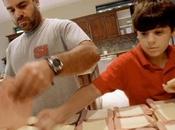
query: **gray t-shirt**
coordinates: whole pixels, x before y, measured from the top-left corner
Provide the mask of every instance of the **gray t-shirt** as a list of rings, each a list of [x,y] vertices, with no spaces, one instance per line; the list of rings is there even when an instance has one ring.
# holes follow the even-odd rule
[[[28,62],[32,61],[37,60],[46,56],[57,54],[73,48],[79,44],[81,42],[86,40],[90,40],[89,38],[82,30],[77,24],[69,20],[51,19],[45,19],[41,25],[36,29],[32,32],[28,33],[24,33],[10,43],[9,47],[7,49],[7,63],[5,71],[6,75],[9,75],[14,76],[23,65]],[[34,114],[38,113],[41,110],[45,108],[55,107],[60,105],[66,101],[79,87],[79,86],[74,76],[67,76],[65,77],[57,76],[54,80],[55,85],[50,87],[47,91],[37,98],[34,104],[35,104],[33,110]]]

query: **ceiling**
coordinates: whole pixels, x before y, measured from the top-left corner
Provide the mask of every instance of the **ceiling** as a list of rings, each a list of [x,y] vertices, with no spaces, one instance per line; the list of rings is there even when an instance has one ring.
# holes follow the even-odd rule
[[[45,10],[56,7],[72,3],[76,1],[81,1],[79,0],[51,0],[53,2],[50,2],[50,0],[44,0],[40,0],[40,6],[41,10]],[[3,4],[2,0],[0,0],[0,9],[1,7],[0,16],[0,23],[4,22],[10,19],[10,17],[6,9]]]

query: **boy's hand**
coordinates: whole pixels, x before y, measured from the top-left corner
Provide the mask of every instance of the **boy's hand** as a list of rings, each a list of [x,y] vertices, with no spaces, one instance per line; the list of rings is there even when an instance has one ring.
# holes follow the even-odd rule
[[[170,80],[165,84],[163,84],[163,87],[166,92],[171,93],[175,93],[175,78]]]
[[[59,109],[46,109],[42,111],[38,114],[37,118],[38,116],[38,123],[36,125],[39,129],[44,130],[49,130],[53,129],[54,126],[58,124],[62,124],[66,121],[63,121],[61,117],[58,115],[62,115],[59,113]]]

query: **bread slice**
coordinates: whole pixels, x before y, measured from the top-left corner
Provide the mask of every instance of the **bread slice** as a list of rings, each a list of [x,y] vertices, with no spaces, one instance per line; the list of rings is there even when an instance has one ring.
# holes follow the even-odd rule
[[[32,126],[24,126],[17,129],[18,130],[40,130],[36,127]]]
[[[159,121],[158,123],[157,121],[157,126],[159,129],[160,130],[175,130],[175,121],[171,121],[163,122]]]
[[[113,117],[113,111],[109,109],[99,109],[97,110],[88,110],[86,115],[85,118],[86,121],[98,120],[105,119],[109,117]]]
[[[75,128],[75,126],[73,125],[57,125],[52,129],[55,130],[74,130]]]
[[[154,119],[148,116],[142,115],[141,116],[127,117],[123,118],[119,118],[115,117],[114,119],[114,123],[115,127],[117,130],[120,129],[118,130],[123,129],[133,129],[147,127],[151,127],[155,126],[153,125],[155,121]]]
[[[105,120],[98,120],[96,121],[89,122],[85,122],[81,125],[83,125],[83,130],[108,130],[108,127]]]
[[[148,108],[149,107],[144,104],[141,105],[138,105],[126,107],[119,108],[115,107],[114,109],[114,113],[116,117],[129,117],[141,115],[152,115],[153,111],[152,110]]]
[[[159,121],[166,121],[175,120],[175,110],[174,112],[175,106],[175,100],[173,99],[170,100],[158,101],[149,100],[149,105],[153,108],[154,112],[154,113]]]
[[[76,127],[76,130],[114,130],[114,125],[113,118],[111,117],[109,117],[105,119],[98,120],[84,121]]]

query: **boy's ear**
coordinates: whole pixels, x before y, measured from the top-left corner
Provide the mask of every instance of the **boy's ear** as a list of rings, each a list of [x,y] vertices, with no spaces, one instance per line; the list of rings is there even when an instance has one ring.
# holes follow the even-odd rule
[[[175,28],[173,31],[173,37],[175,37]]]
[[[38,7],[39,5],[39,0],[33,0],[33,2],[35,2]]]

